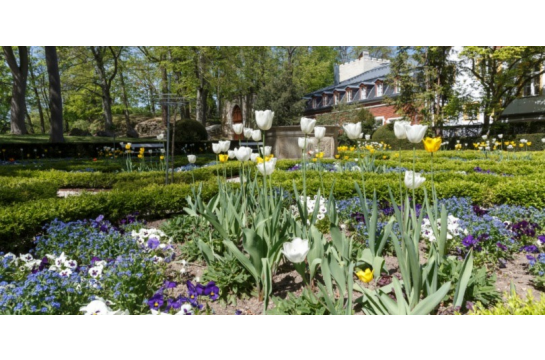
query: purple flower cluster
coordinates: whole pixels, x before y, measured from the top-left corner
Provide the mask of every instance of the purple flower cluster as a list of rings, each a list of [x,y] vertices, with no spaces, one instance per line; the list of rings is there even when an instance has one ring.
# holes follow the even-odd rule
[[[462,245],[466,247],[467,248],[472,248],[476,251],[478,252],[482,251],[481,245],[479,244],[488,240],[489,236],[488,234],[481,234],[475,237],[472,235],[467,235],[462,241]]]
[[[536,230],[541,229],[537,223],[532,223],[526,220],[523,220],[518,222],[508,225],[508,227],[513,233],[515,239],[520,241],[523,236],[532,237],[536,237]]]
[[[169,312],[170,310],[179,311],[184,303],[189,303],[194,308],[202,309],[203,305],[198,302],[199,297],[206,296],[213,301],[219,299],[219,289],[215,284],[215,282],[211,281],[206,285],[198,284],[194,285],[189,279],[186,284],[187,285],[188,295],[187,297],[181,295],[175,298],[169,298],[165,291],[176,287],[177,283],[166,280],[163,285],[147,302],[151,310],[166,312]]]

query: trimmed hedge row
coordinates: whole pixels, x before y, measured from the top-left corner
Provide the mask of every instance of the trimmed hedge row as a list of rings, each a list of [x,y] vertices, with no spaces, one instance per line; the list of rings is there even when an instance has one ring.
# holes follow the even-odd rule
[[[56,197],[58,186],[56,181],[52,180],[44,181],[40,179],[34,178],[6,177],[0,177],[0,207],[14,203],[36,200]]]
[[[75,196],[64,199],[45,199],[17,204],[8,207],[0,208],[0,251],[7,251],[28,245],[26,240],[39,232],[43,225],[57,218],[66,221],[91,218],[103,215],[110,220],[114,221],[137,211],[144,216],[150,218],[155,218],[181,212],[186,204],[186,197],[192,194],[191,184],[175,184],[167,186],[152,185],[142,188],[138,192],[115,190],[94,195],[84,193],[79,196]],[[203,183],[202,195],[203,199],[209,199],[218,191],[217,184],[213,181]]]

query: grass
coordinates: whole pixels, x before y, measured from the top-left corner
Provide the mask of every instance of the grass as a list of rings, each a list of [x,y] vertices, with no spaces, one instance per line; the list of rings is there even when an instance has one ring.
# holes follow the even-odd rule
[[[36,134],[22,135],[0,134],[0,144],[26,144],[49,143],[49,134]],[[107,137],[83,136],[73,136],[65,135],[64,138],[67,143],[91,143],[110,144],[114,142],[113,138]],[[155,138],[140,138],[116,137],[115,140],[116,143],[123,142],[142,143],[161,142]]]

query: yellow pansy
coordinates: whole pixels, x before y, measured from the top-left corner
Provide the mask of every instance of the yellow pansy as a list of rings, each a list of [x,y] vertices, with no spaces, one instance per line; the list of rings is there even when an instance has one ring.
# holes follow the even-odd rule
[[[433,153],[438,151],[441,145],[442,141],[443,140],[439,137],[434,138],[426,137],[423,141],[424,146],[426,151]]]
[[[358,270],[356,273],[356,275],[362,282],[367,283],[371,282],[373,279],[373,271],[368,268],[364,271],[362,270]]]

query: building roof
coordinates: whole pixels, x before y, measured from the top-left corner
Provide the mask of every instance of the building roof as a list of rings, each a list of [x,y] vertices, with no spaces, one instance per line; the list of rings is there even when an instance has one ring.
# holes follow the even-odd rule
[[[374,68],[356,76],[343,81],[338,84],[329,86],[315,91],[305,96],[311,96],[316,94],[320,94],[324,92],[336,90],[334,89],[338,88],[345,88],[350,85],[357,86],[362,83],[367,84],[374,84],[375,81],[379,79],[382,80],[389,74],[390,70],[390,64],[387,64]]]
[[[520,117],[524,116],[528,117],[539,116],[539,115],[543,116],[545,113],[545,96],[533,96],[531,97],[527,97],[516,99],[512,102],[507,107],[503,112],[501,116],[502,118],[513,117]]]

